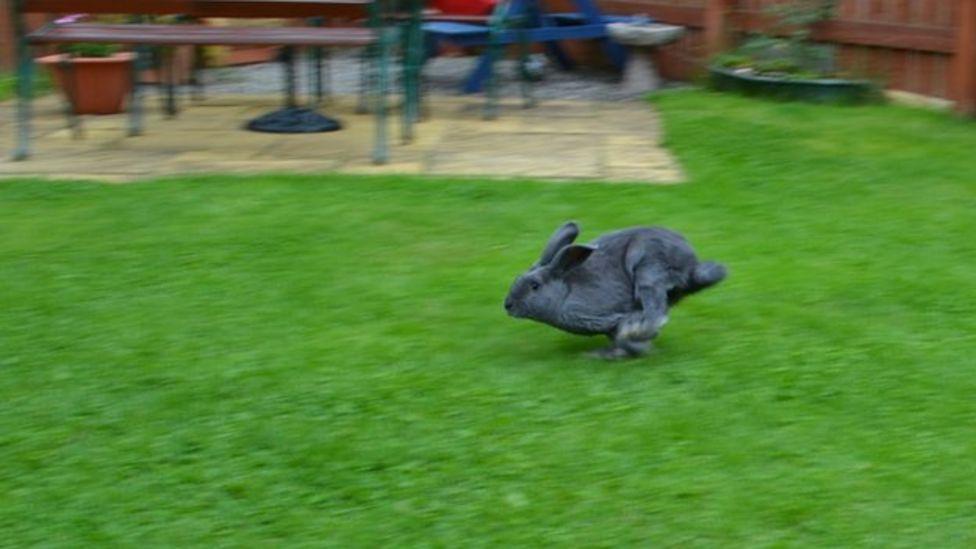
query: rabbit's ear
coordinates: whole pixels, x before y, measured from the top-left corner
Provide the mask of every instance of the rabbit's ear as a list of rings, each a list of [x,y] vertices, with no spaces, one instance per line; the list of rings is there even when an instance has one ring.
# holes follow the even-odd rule
[[[552,236],[549,240],[544,249],[537,265],[542,266],[549,264],[560,250],[574,242],[579,233],[579,226],[574,222],[570,221],[562,225]]]
[[[571,245],[565,247],[559,251],[549,267],[550,272],[552,276],[558,277],[563,275],[585,262],[595,250],[596,248],[584,245]]]

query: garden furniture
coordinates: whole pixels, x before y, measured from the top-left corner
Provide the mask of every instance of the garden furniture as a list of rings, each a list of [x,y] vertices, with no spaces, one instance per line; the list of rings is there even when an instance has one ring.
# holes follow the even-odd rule
[[[374,110],[376,125],[373,153],[373,162],[382,163],[388,160],[386,92],[390,81],[389,64],[398,33],[404,37],[403,61],[404,81],[404,135],[408,138],[419,109],[419,24],[420,0],[218,0],[141,0],[137,2],[120,2],[105,0],[11,0],[12,19],[18,40],[18,139],[13,158],[24,159],[30,155],[31,82],[33,69],[31,46],[43,44],[88,43],[113,43],[133,46],[137,55],[135,72],[144,68],[146,46],[210,45],[276,45],[296,47],[347,47],[368,48],[374,61],[375,77],[368,80],[375,100]],[[26,32],[22,16],[27,13],[49,13],[125,14],[138,17],[157,15],[181,15],[194,18],[215,17],[242,18],[334,18],[369,21],[368,27],[303,27],[249,28],[215,27],[193,24],[103,24],[81,23],[51,24],[31,33]],[[130,103],[129,135],[142,133],[142,111],[140,87],[136,81]]]
[[[573,0],[576,11],[567,13],[548,13],[541,0],[511,0],[497,4],[491,17],[475,15],[455,15],[447,14],[425,18],[423,29],[432,51],[441,42],[463,47],[478,46],[488,46],[474,69],[465,81],[462,88],[465,93],[475,93],[482,90],[490,81],[500,46],[523,43],[543,43],[548,53],[565,69],[571,69],[574,63],[558,44],[562,40],[599,39],[609,59],[619,69],[623,69],[627,52],[611,40],[607,32],[607,25],[613,22],[630,20],[628,16],[604,15],[593,0]]]

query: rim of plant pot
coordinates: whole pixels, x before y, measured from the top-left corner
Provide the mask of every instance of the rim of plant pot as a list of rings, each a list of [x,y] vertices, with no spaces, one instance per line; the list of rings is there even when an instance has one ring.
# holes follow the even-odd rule
[[[133,61],[135,58],[135,54],[131,52],[117,52],[107,57],[79,57],[64,53],[54,54],[43,56],[36,59],[36,62],[40,64],[58,64],[66,60],[76,61],[80,61],[91,64],[104,63],[116,63]]]
[[[709,66],[710,80],[712,87],[721,91],[737,91],[752,95],[757,95],[787,99],[832,103],[866,103],[880,100],[875,82],[863,79],[826,78],[821,79],[799,78],[788,78],[764,75],[716,66]]]

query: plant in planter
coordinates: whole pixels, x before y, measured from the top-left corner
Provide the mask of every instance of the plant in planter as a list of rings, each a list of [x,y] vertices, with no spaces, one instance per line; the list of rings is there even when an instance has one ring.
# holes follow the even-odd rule
[[[858,103],[875,100],[880,97],[877,86],[867,80],[856,78],[837,67],[835,47],[816,43],[811,39],[814,26],[832,18],[838,0],[794,0],[768,8],[774,22],[767,33],[760,33],[749,37],[737,48],[714,59],[710,69],[711,83],[713,88],[779,98],[820,102]]]
[[[122,51],[121,46],[105,44],[72,44],[60,48],[60,53],[43,57],[37,60],[40,64],[47,66],[68,100],[76,114],[114,114],[124,111],[126,97],[131,93],[134,54]]]

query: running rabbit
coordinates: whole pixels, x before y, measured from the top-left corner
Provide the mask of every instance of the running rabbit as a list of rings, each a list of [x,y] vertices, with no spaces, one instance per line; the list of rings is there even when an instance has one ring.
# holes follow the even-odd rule
[[[554,233],[546,245],[538,262],[514,282],[504,304],[509,316],[535,320],[572,333],[584,335],[606,334],[612,341],[611,346],[596,353],[600,357],[610,359],[633,357],[643,355],[668,318],[668,310],[686,296],[719,283],[727,276],[726,268],[718,263],[698,260],[689,243],[680,235],[667,229],[644,227],[626,229],[606,234],[586,245],[573,244],[579,233],[578,224],[568,221]]]

